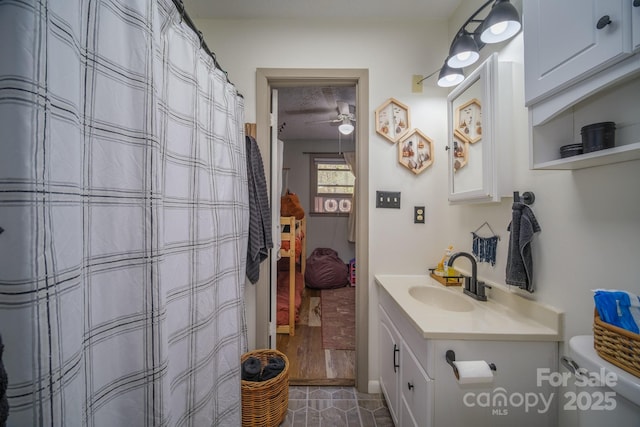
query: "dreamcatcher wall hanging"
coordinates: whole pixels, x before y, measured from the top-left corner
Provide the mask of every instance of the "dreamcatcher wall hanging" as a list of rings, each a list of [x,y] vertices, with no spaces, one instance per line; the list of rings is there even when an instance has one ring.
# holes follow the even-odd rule
[[[486,262],[494,266],[496,262],[497,243],[501,238],[495,234],[489,224],[485,221],[482,225],[477,228],[472,234],[472,252],[473,254],[479,262]],[[477,234],[485,225],[489,229],[492,234],[490,237],[482,237]]]

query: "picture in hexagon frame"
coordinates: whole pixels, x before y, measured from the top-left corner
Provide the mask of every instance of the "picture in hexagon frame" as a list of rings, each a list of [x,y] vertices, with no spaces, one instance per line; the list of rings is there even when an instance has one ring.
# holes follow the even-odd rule
[[[375,110],[375,120],[376,132],[393,143],[397,142],[410,130],[410,116],[409,107],[394,98],[390,98]]]
[[[459,131],[465,140],[472,144],[482,140],[482,117],[481,104],[479,100],[474,98],[456,108],[454,130]]]
[[[398,143],[398,162],[417,175],[422,172],[433,163],[433,141],[418,129],[414,129],[402,138]]]
[[[454,173],[466,165],[468,161],[469,151],[469,143],[459,131],[455,130],[453,133],[453,146],[451,148],[453,155],[453,165]]]

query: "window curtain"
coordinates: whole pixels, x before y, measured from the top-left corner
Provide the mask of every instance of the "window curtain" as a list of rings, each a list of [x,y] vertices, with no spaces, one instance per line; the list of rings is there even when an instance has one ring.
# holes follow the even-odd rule
[[[221,71],[215,69],[212,59],[200,49],[200,39],[183,21],[171,0],[0,2],[0,142],[0,278],[0,331],[5,345],[4,363],[9,376],[8,394],[10,410],[7,426],[240,426],[240,356],[246,348],[243,293],[248,226],[248,199],[243,127],[244,103]]]
[[[348,235],[347,240],[350,242],[356,242],[356,189],[357,185],[354,185],[354,190],[351,201],[351,210],[348,217]],[[351,173],[355,176],[357,176],[356,167],[356,152],[344,152],[343,156],[350,168]]]

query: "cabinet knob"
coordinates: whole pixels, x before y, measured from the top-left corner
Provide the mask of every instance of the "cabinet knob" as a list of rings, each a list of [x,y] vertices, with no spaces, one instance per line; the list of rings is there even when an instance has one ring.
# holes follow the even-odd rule
[[[596,27],[598,30],[602,29],[613,22],[611,20],[609,16],[610,15],[603,15],[598,21]]]
[[[445,147],[446,152],[447,151],[451,149],[450,148],[447,144]],[[639,1],[640,1],[640,0],[637,0]]]
[[[408,389],[411,390],[415,387],[414,386],[412,383],[408,382]]]
[[[640,7],[640,0],[634,0],[633,3],[633,7]]]

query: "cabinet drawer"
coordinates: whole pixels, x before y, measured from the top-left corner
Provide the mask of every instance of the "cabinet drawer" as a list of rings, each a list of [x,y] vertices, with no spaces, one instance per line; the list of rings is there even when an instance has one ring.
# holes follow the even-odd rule
[[[416,357],[409,347],[403,341],[401,353],[401,380],[400,385],[403,416],[401,418],[402,426],[407,426],[416,425],[422,427],[429,427],[432,425],[433,411],[433,396],[434,382],[428,378]],[[410,413],[412,417],[405,417],[406,412]]]

